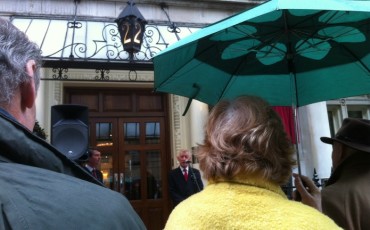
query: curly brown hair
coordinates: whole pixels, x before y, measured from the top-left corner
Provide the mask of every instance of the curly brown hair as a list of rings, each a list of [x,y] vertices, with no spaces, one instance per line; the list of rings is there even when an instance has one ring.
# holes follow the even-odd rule
[[[199,161],[200,168],[203,172],[204,178],[212,181],[229,180],[237,176],[257,175],[266,180],[282,185],[286,183],[291,175],[292,168],[295,164],[294,154],[294,150],[285,132],[280,118],[270,106],[263,99],[253,96],[242,96],[230,101],[221,101],[212,109],[206,126],[204,143],[199,145],[196,155]]]

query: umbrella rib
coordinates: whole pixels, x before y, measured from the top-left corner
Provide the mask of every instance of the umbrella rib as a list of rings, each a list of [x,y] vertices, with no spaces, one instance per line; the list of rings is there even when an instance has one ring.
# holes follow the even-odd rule
[[[368,68],[367,65],[359,58],[349,49],[343,44],[335,41],[333,39],[332,43],[333,42],[340,46],[350,54],[354,59],[360,63],[362,67],[366,69],[369,74],[370,72],[369,66]]]
[[[308,34],[307,35],[303,41],[300,45],[296,47],[296,51],[297,50],[304,44],[306,44],[309,39],[314,37],[314,35],[322,28],[319,28],[315,30]],[[300,22],[295,25],[302,23],[306,22],[306,21],[311,19],[315,17],[316,18],[323,15],[323,14],[328,13],[325,11],[321,11],[316,14],[312,15],[311,17],[307,18],[303,21]],[[325,23],[328,23],[334,16],[333,14]],[[303,38],[297,34],[301,34],[299,33],[298,33],[297,32],[293,34],[296,34],[298,37]]]
[[[244,61],[244,59],[241,59],[243,60],[239,63],[237,68],[235,68],[235,72],[234,70],[232,74],[231,74],[229,79],[225,85],[225,86],[222,91],[217,101],[220,101],[229,85],[234,76],[236,72],[238,72],[239,69],[241,65]],[[248,55],[245,56],[248,57]]]
[[[277,29],[269,33],[263,34],[263,36],[252,36],[252,34],[248,35],[252,38],[260,41],[260,44],[250,48],[250,50],[258,50],[263,47],[265,47],[268,45],[272,46],[271,47],[271,49],[274,48],[282,52],[286,52],[285,51],[278,47],[274,45],[270,45],[274,43],[272,41],[280,40],[281,37],[283,37],[282,33],[279,37],[280,31],[280,29],[279,28],[275,28]],[[258,23],[248,22],[245,24],[257,27],[261,26]],[[265,25],[265,27],[274,28],[277,26],[272,26]],[[266,36],[266,39],[262,39],[263,37],[265,38]]]
[[[170,75],[172,75],[171,79],[174,76],[179,77],[185,74],[186,74],[186,72],[182,74],[176,75],[183,69],[181,68],[180,68],[175,71],[175,72]],[[163,80],[156,88],[156,89],[159,88],[160,88],[164,85],[162,84],[168,83],[168,78],[167,80]],[[185,62],[184,63],[182,66],[186,66],[188,64],[192,61],[194,60],[192,58],[187,61]],[[205,49],[201,52],[198,54],[202,54],[209,50],[212,47],[209,47]],[[194,67],[194,68],[202,64],[201,62],[199,63],[195,66]],[[197,92],[199,92],[199,89],[197,89]]]
[[[298,46],[296,48],[297,50],[298,48],[306,43],[308,39],[313,38],[316,33],[322,28],[320,27],[311,33],[309,34],[305,34],[307,36],[300,36],[300,34],[304,34],[302,31],[296,31],[292,29],[296,27],[300,24],[304,23],[309,20],[313,18],[317,18],[326,13],[325,11],[321,11],[317,13],[312,15],[312,16],[301,21],[292,26],[288,26],[287,24],[287,20],[286,11],[284,10],[283,12],[285,20],[284,19],[285,25],[284,23],[285,34],[295,34],[296,36],[301,38],[303,42]],[[275,45],[271,45],[273,40],[280,40],[279,38],[283,37],[283,35],[277,37],[273,35],[275,34],[279,34],[279,29],[277,29],[277,30],[268,35],[266,34],[265,33],[264,37],[271,37],[265,40],[262,40],[262,38],[259,38],[253,37],[258,40],[262,42],[257,46],[253,48],[256,49],[261,49],[259,48],[264,47],[267,45],[271,46],[271,50],[273,48],[282,52],[286,52]],[[249,22],[245,24],[257,27],[260,26],[258,23]],[[326,21],[330,21],[335,15],[333,15]],[[276,26],[272,26],[270,27],[274,27]],[[319,35],[318,38],[320,37]]]
[[[288,21],[286,13],[286,11],[283,11],[284,23],[285,34],[286,33],[288,37],[287,45],[288,45],[287,49],[286,58],[288,62],[288,70],[289,74],[293,75],[294,85],[294,90],[293,88],[294,94],[294,100],[292,97],[292,103],[295,99],[295,106],[298,106],[299,102],[298,98],[297,87],[296,72],[295,67],[293,61],[293,54],[291,44],[291,39],[289,31]]]

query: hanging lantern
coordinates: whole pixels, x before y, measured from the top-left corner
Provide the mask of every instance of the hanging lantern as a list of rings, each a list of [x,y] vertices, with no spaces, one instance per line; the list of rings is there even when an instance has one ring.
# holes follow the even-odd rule
[[[132,0],[126,3],[128,4],[120,14],[118,18],[114,21],[117,23],[119,32],[121,37],[121,41],[123,45],[123,49],[131,55],[140,51],[143,40],[143,36],[145,31],[145,25],[148,24]]]

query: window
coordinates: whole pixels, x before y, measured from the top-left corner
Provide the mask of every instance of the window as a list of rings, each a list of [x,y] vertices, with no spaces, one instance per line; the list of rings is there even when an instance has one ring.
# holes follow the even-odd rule
[[[343,119],[348,117],[370,119],[370,95],[363,96],[353,97],[336,100],[327,101],[327,105],[329,124],[332,138],[338,130],[341,125]]]

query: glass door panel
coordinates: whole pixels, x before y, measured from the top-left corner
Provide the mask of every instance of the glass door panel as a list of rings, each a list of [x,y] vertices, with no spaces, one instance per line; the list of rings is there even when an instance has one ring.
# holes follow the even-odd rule
[[[102,152],[101,155],[101,162],[100,169],[103,175],[103,183],[104,183],[106,187],[113,189],[113,154],[109,152]]]
[[[140,144],[140,123],[134,122],[126,122],[123,124],[124,136],[124,143],[127,144],[131,145]]]
[[[109,147],[113,146],[114,142],[113,137],[113,132],[112,128],[113,126],[112,122],[96,122],[95,125],[95,146],[96,148],[100,148],[101,154],[101,158],[100,171],[102,172],[103,176],[103,183],[104,183],[106,187],[113,189],[113,154],[111,150]]]
[[[160,123],[158,122],[146,122],[145,125],[145,144],[159,144],[160,142]]]
[[[96,145],[99,146],[112,146],[114,142],[113,143],[112,127],[112,123],[110,122],[98,122],[95,124],[96,132]]]
[[[118,168],[117,156],[118,141],[117,138],[117,128],[115,128],[117,124],[117,118],[90,118],[90,147],[96,149],[101,152],[101,157],[100,168],[99,168],[103,175],[103,182],[107,188],[117,190],[114,184],[117,183],[118,173]]]
[[[147,199],[158,199],[162,198],[162,183],[161,164],[161,160],[160,151],[155,150],[151,150],[146,152],[146,164],[147,192]]]
[[[141,164],[140,157],[140,152],[135,150],[131,150],[129,151],[125,151],[125,169],[124,174],[125,176],[124,193],[128,200],[140,200],[141,198],[141,175],[140,168]]]

